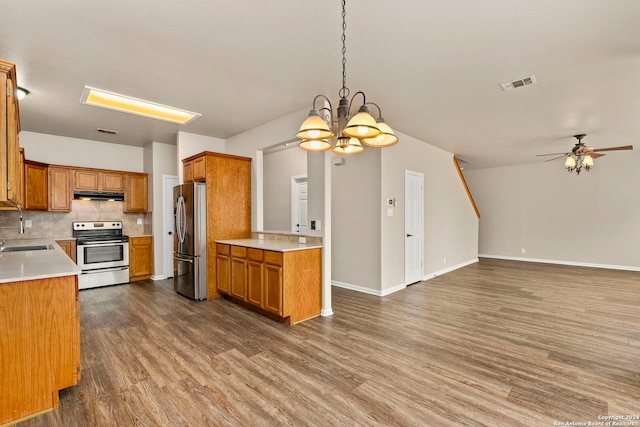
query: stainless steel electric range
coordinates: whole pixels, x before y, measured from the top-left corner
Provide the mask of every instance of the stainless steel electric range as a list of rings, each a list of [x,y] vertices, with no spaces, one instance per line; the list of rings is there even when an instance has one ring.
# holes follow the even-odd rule
[[[122,221],[80,221],[72,223],[72,235],[76,238],[77,254],[77,264],[82,270],[79,280],[79,289],[85,289],[124,283],[129,283],[129,237],[124,235]]]

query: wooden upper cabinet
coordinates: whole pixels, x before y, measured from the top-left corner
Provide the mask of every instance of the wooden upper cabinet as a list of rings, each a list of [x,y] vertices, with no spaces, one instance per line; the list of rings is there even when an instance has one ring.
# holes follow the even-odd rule
[[[125,189],[124,212],[148,212],[148,175],[144,173],[127,173],[125,180]]]
[[[26,210],[48,210],[48,177],[49,173],[48,169],[48,165],[42,163],[25,160],[24,163],[24,199],[23,208]]]
[[[105,171],[100,173],[101,175],[101,189],[105,191],[120,192],[124,191],[125,183],[124,175],[122,173]]]
[[[18,101],[15,92],[17,86],[16,69],[14,64],[0,60],[0,92],[7,95],[0,96],[0,207],[14,208],[16,204],[22,204],[22,169],[20,161],[20,156],[18,135],[20,131]]]
[[[93,169],[77,169],[75,172],[75,182],[74,187],[76,190],[95,191],[103,191],[122,192],[124,191],[125,183],[124,175],[119,172],[105,171]]]
[[[195,156],[193,156],[183,160],[183,183],[194,182],[202,182],[206,181],[206,163],[207,155],[203,153],[200,154]]]
[[[48,210],[50,211],[71,212],[71,202],[73,198],[72,184],[73,178],[73,170],[68,168],[51,166],[47,169],[49,170],[48,183]]]

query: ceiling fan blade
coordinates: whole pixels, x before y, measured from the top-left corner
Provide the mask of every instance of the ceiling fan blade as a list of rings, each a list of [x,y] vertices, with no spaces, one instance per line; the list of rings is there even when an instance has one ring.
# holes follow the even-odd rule
[[[632,150],[633,148],[632,144],[627,146],[612,147],[606,148],[593,149],[593,152],[612,151]]]
[[[605,156],[607,154],[592,153],[590,154],[593,159],[594,159]]]
[[[566,154],[561,154],[563,155],[550,159],[544,161],[547,162],[548,162],[556,160],[561,158],[565,158],[566,156]]]
[[[548,154],[540,154],[535,156],[549,156],[556,155],[556,156],[560,155],[565,156],[569,154],[570,153],[552,153]]]

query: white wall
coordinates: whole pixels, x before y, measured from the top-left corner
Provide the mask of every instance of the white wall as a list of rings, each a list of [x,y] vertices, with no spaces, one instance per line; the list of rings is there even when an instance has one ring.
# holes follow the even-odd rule
[[[152,232],[154,236],[154,276],[159,277],[164,276],[165,263],[172,263],[173,259],[165,259],[163,240],[165,238],[163,225],[163,211],[165,207],[163,204],[163,175],[172,175],[177,176],[177,167],[176,163],[177,147],[178,146],[154,142],[145,146],[145,154],[148,153],[149,157],[145,156],[145,169],[150,166],[149,174],[150,192],[152,195],[150,206],[153,210],[152,221]]]
[[[307,175],[307,152],[295,147],[263,155],[263,185],[264,203],[263,214],[265,230],[291,231],[291,182],[293,176]]]
[[[531,260],[543,260],[571,264],[583,264],[636,270],[640,270],[640,198],[638,194],[637,184],[640,180],[640,152],[633,151],[617,153],[613,152],[595,160],[595,167],[589,172],[584,171],[578,176],[564,170],[562,160],[506,167],[465,171],[465,176],[481,214],[479,248],[480,255]]]
[[[477,261],[478,239],[478,220],[453,162],[453,154],[432,146],[409,136],[397,132],[400,142],[396,145],[382,150],[382,188],[377,208],[382,217],[382,291],[404,285],[404,188],[405,170],[424,173],[424,278],[427,279],[473,262]],[[397,204],[392,217],[387,216],[385,202],[387,198],[397,198]]]
[[[424,173],[424,279],[429,278],[477,261],[478,235],[478,220],[454,165],[452,154],[411,137],[398,133],[400,141],[397,145],[379,150],[367,147],[364,153],[351,157],[345,155],[346,165],[332,167],[333,191],[333,281],[338,285],[379,295],[383,295],[401,289],[406,285],[404,281],[404,188],[405,170]],[[392,216],[387,216],[386,198],[395,198],[397,203]]]
[[[20,134],[20,144],[25,150],[25,159],[51,164],[107,169],[137,172],[144,172],[143,148],[60,136],[23,131]]]
[[[363,153],[352,155],[333,155],[334,158],[344,157],[346,163],[341,166],[332,165],[331,171],[332,177],[332,240],[333,244],[332,255],[332,279],[335,283],[355,289],[367,289],[378,292],[381,288],[381,217],[379,207],[381,188],[381,149],[366,148]]]

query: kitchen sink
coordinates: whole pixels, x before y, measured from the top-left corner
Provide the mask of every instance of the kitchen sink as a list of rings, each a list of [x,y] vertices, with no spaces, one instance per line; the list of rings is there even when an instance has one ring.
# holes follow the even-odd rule
[[[0,247],[0,252],[15,252],[28,251],[49,250],[54,249],[53,245],[29,245],[27,246],[18,246]]]

